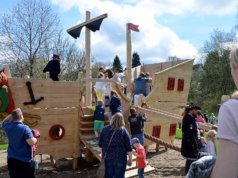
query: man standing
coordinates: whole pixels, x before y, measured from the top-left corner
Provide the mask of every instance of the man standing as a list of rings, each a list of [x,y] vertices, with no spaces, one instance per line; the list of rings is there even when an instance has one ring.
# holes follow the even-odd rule
[[[8,167],[10,178],[35,178],[34,173],[34,165],[32,152],[31,147],[32,146],[37,143],[37,139],[33,137],[33,134],[31,129],[27,126],[23,124],[24,117],[20,108],[16,108],[18,109],[13,110],[11,114],[6,117],[3,121],[2,127],[6,133],[8,140]]]
[[[130,127],[132,138],[138,138],[140,142],[141,145],[144,146],[144,133],[143,129],[144,127],[144,123],[146,120],[147,119],[144,113],[140,113],[138,114],[137,115],[136,110],[133,106],[131,109],[130,107],[130,112],[131,114],[128,119],[130,126]]]
[[[146,75],[142,72],[141,72],[138,78],[134,79],[134,82],[132,84],[132,90],[134,94],[134,105],[138,105],[138,98],[140,94],[142,94],[144,98],[145,97],[148,95],[148,83],[151,83],[152,82],[152,78],[148,77],[146,77]]]
[[[190,167],[191,163],[198,159],[198,155],[199,145],[198,130],[196,122],[197,111],[202,109],[200,107],[193,104],[186,108],[184,117],[182,123],[182,139],[181,152],[182,156],[186,158],[185,173],[186,175]]]
[[[45,74],[45,72],[49,72],[50,74],[50,78],[55,81],[59,81],[59,77],[58,76],[60,72],[60,60],[59,55],[53,54],[52,60],[50,60],[46,66],[43,71]]]

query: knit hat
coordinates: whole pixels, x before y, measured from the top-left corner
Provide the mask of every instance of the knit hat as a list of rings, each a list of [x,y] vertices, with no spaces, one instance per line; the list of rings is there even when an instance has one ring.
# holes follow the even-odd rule
[[[136,143],[140,143],[138,138],[134,137],[136,138],[132,138],[131,141],[131,145],[134,145]]]
[[[23,114],[22,113],[22,112],[20,108],[18,108],[16,109],[11,112],[12,118],[15,122],[16,121],[20,119]]]

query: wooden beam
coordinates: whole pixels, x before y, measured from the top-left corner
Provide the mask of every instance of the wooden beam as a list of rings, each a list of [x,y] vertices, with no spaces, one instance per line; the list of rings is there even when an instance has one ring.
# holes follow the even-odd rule
[[[67,32],[69,32],[73,30],[86,25],[90,23],[100,19],[103,18],[107,18],[108,16],[108,14],[106,13],[104,14],[103,14],[99,16],[89,20],[87,20],[84,22],[80,24],[74,26],[68,29],[67,28]]]
[[[86,65],[86,76],[87,78],[91,78],[91,69],[90,71],[91,65],[91,37],[90,30],[87,28],[85,28],[85,49],[86,53],[85,51]],[[88,81],[86,83],[86,93],[85,102],[86,106],[90,106],[92,102],[92,83]],[[89,21],[90,21],[91,13],[88,11],[86,11],[86,22]]]
[[[126,45],[127,59],[127,77],[126,75],[127,79],[127,94],[131,94],[131,81],[132,77],[131,76],[132,60],[131,57],[132,59],[131,52],[132,54],[131,50],[132,52],[131,37],[131,32],[128,28],[128,24],[126,24],[126,43],[127,47]]]
[[[85,78],[83,79],[82,80],[82,81],[89,82],[106,82],[113,83],[117,82],[117,81],[109,79],[105,79],[93,78]]]

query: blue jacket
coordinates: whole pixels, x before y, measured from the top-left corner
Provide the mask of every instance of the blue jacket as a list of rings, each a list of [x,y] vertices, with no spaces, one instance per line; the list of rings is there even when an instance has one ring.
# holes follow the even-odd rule
[[[209,156],[204,156],[191,164],[190,167],[190,168],[186,176],[186,178],[208,178],[210,175],[214,166],[216,161],[216,157],[215,157],[211,155],[207,155]]]
[[[97,105],[94,113],[94,120],[103,121],[104,121],[104,111],[105,111],[103,107],[98,105],[98,107]]]

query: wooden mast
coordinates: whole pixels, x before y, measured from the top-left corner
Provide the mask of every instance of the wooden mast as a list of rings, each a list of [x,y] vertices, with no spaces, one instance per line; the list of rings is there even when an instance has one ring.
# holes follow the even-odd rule
[[[86,78],[90,79],[91,77],[91,36],[90,29],[85,26],[89,24],[91,23],[100,20],[98,19],[103,19],[107,17],[108,16],[107,14],[103,14],[99,16],[92,19],[89,18],[91,18],[91,14],[90,11],[86,11],[86,18],[85,22],[82,23],[74,26],[68,29],[67,31],[68,33],[80,28],[84,27],[84,26],[86,27],[85,32],[85,49],[86,67]],[[88,105],[86,106],[91,105],[92,97],[92,82],[90,81],[86,81],[86,91],[85,104]],[[74,38],[80,37],[79,36],[79,35],[75,37]]]
[[[127,93],[130,97],[131,93],[131,73],[132,61],[131,57],[132,55],[131,56],[132,51],[131,53],[132,48],[131,41],[131,30],[128,29],[128,22],[126,25],[126,33],[127,49]]]
[[[90,30],[87,28],[85,28],[85,49],[86,55],[85,53],[86,61],[86,78],[91,78],[91,37]],[[85,102],[86,106],[87,106],[91,105],[92,97],[92,82],[88,81],[86,81],[86,95]],[[91,15],[90,11],[86,11],[86,21],[90,20]]]

